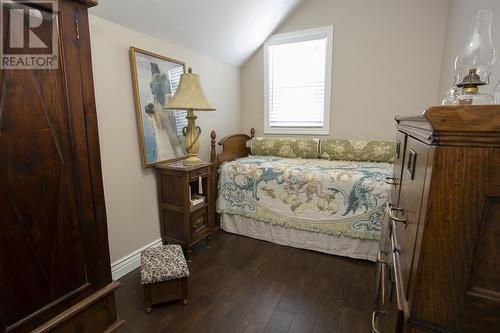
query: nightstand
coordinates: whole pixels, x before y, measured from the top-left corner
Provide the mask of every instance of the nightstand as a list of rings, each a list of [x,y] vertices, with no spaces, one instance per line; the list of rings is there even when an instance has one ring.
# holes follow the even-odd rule
[[[182,246],[190,261],[191,247],[203,239],[207,240],[208,247],[211,231],[214,226],[214,213],[215,205],[213,195],[214,191],[213,187],[212,168],[213,163],[203,163],[196,166],[184,166],[181,160],[175,162],[159,164],[155,166],[158,171],[158,184],[160,204],[160,219],[161,235],[163,244],[178,244]],[[194,196],[205,200],[196,204],[191,203]]]

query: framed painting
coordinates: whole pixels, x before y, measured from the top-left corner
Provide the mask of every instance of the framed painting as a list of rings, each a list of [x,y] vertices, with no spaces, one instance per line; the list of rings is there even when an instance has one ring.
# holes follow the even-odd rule
[[[168,110],[163,108],[174,95],[180,80],[181,74],[185,72],[185,63],[180,61],[159,55],[133,47],[130,47],[130,55],[132,79],[142,159],[144,167],[150,167],[165,161],[179,159],[185,156],[184,139],[182,128],[187,125],[186,110]]]

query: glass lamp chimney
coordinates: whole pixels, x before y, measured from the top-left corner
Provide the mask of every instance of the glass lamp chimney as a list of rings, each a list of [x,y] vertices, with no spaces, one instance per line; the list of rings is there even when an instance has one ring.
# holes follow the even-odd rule
[[[467,41],[455,60],[455,78],[458,87],[462,87],[473,84],[477,87],[489,83],[489,78],[493,65],[495,61],[496,55],[491,35],[491,28],[493,13],[491,10],[479,10],[474,13],[472,17],[468,40]]]

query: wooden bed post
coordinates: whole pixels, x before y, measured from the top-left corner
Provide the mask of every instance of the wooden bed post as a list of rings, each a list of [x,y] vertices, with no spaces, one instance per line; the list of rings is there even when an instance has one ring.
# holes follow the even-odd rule
[[[210,161],[212,164],[210,168],[210,175],[209,179],[210,183],[210,192],[212,200],[209,202],[211,213],[213,217],[212,221],[209,226],[213,230],[219,228],[220,222],[220,218],[216,211],[215,207],[215,203],[217,194],[218,170],[217,155],[215,145],[216,147],[216,133],[213,129],[210,134],[211,142]]]
[[[212,130],[210,136],[211,140],[211,144],[210,161],[211,163],[217,162],[217,157],[216,148],[216,134],[215,130]]]

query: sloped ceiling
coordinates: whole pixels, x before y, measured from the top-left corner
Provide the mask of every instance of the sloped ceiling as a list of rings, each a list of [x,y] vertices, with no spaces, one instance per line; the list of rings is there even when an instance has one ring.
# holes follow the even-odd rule
[[[231,64],[241,65],[298,6],[303,0],[140,0],[101,0],[98,6],[91,9],[91,13],[108,20],[155,37],[214,57]]]

